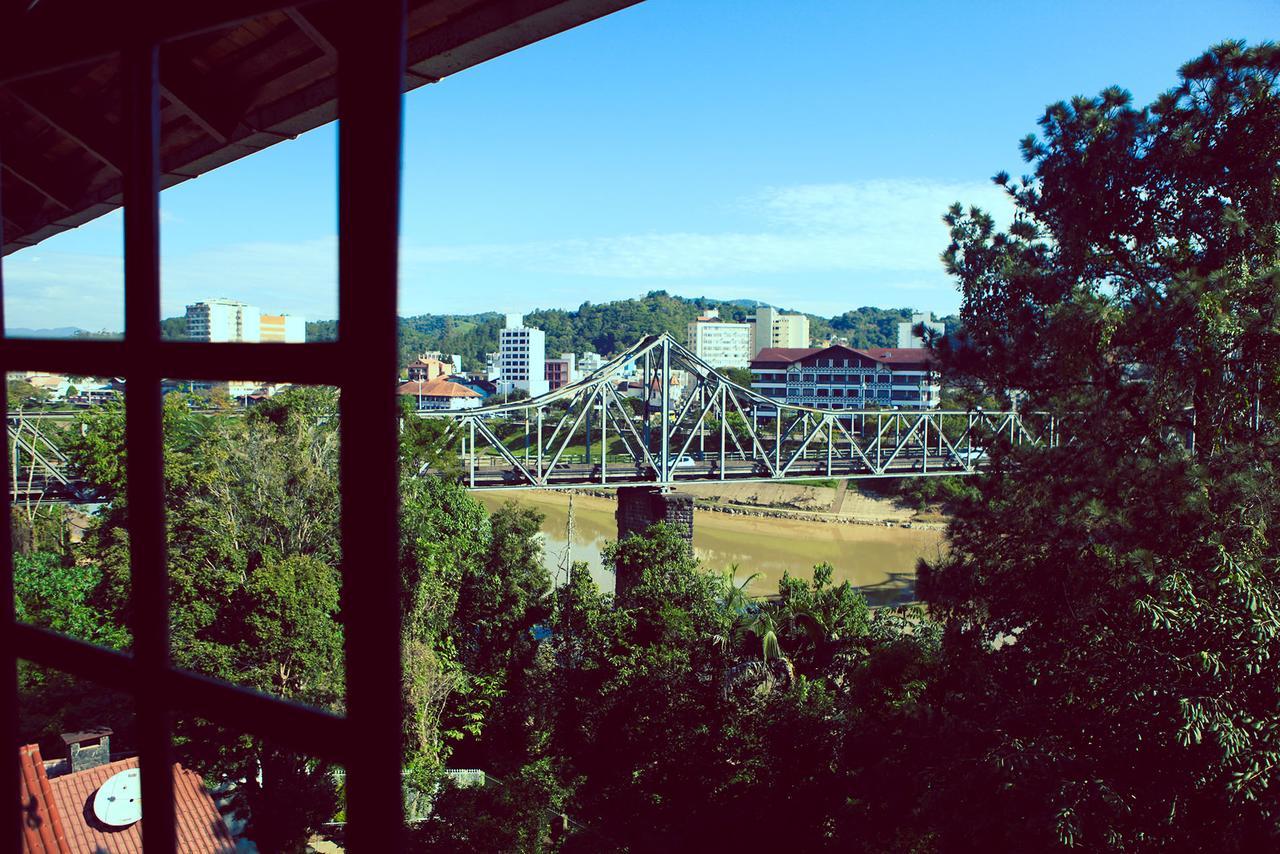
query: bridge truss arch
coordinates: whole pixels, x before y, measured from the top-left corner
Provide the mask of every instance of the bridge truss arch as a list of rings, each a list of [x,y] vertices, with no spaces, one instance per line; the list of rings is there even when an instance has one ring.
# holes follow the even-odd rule
[[[417,416],[443,422],[434,464],[424,465],[419,474],[442,473],[448,468],[440,463],[456,452],[464,484],[476,489],[620,487],[634,485],[676,486],[688,482],[795,480],[799,479],[912,477],[972,474],[986,465],[995,442],[1057,444],[1056,425],[1052,417],[1014,411],[967,410],[823,409],[785,403],[732,382],[665,333],[646,338],[579,381],[534,398],[469,409],[419,411]]]

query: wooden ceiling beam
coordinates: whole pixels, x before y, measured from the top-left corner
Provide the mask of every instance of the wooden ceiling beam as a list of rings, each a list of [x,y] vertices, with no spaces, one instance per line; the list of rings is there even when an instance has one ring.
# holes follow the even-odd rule
[[[38,98],[28,91],[22,91],[11,85],[7,90],[10,97],[62,135],[75,143],[103,164],[118,173],[122,172],[122,157],[118,140],[112,140],[99,129],[91,128],[82,117],[93,113],[79,106],[69,107],[65,103],[46,98]]]
[[[177,106],[207,133],[223,145],[232,137],[243,111],[235,108],[230,100],[220,93],[211,85],[208,76],[199,72],[179,49],[171,45],[162,48],[160,54],[160,89],[166,99]]]
[[[0,215],[0,228],[6,233],[16,235],[26,233],[26,229],[11,219],[6,216]]]
[[[68,212],[72,211],[71,196],[51,188],[53,181],[46,175],[41,175],[39,170],[29,161],[24,161],[10,149],[6,152],[4,160],[0,162],[0,168],[7,172],[15,179],[28,187],[58,207]]]
[[[285,14],[312,42],[318,48],[329,58],[336,58],[337,50],[333,41],[309,17],[296,7],[290,7],[283,10]]]

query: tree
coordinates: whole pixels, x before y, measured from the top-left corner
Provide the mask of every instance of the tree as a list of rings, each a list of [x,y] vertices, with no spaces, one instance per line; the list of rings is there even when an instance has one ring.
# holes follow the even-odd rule
[[[1280,392],[1280,133],[1280,47],[1226,42],[1181,67],[1179,85],[1142,110],[1119,87],[1051,106],[1022,150],[1035,172],[1020,182],[998,175],[1016,207],[1013,223],[1002,232],[987,213],[954,207],[947,216],[953,238],[944,260],[962,288],[964,337],[941,348],[950,376],[980,390],[1025,395],[1024,409],[1056,411],[1071,445],[1006,448],[951,528],[951,555],[921,572],[919,590],[948,628],[937,698],[954,731],[951,771],[941,777],[938,837],[944,848],[981,835],[995,848],[1044,848],[1055,844],[1130,850],[1254,850],[1277,845],[1280,693],[1271,668],[1280,650],[1280,597],[1276,588],[1277,440],[1272,425]],[[974,809],[998,794],[1004,807],[995,823]]]
[[[11,410],[20,410],[34,402],[38,404],[48,398],[48,391],[36,387],[26,380],[16,379],[10,379],[8,383],[8,405]]]
[[[753,379],[751,371],[747,368],[733,367],[724,367],[722,368],[717,368],[717,372],[730,381],[745,388],[750,388],[752,384]]]

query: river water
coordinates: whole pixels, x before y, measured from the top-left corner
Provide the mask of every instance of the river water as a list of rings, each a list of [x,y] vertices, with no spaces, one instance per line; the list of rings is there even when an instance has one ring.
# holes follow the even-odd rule
[[[833,565],[836,584],[846,579],[863,589],[870,604],[888,604],[912,599],[917,560],[937,560],[945,546],[945,537],[939,530],[848,524],[837,524],[724,514],[697,509],[694,524],[694,548],[705,568],[719,572],[735,565],[739,581],[758,573],[747,589],[753,596],[774,593],[784,570],[795,576],[810,577],[814,565],[825,562]],[[554,577],[566,564],[566,545],[570,560],[586,562],[600,588],[611,592],[614,585],[613,572],[601,562],[600,551],[606,541],[616,539],[615,502],[605,498],[548,491],[480,492],[472,493],[491,511],[510,499],[543,513],[544,559]],[[570,499],[573,507],[572,544],[566,538]]]

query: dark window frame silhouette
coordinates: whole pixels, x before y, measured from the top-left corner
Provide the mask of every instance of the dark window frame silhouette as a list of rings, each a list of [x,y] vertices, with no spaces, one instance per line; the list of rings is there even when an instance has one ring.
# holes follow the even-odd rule
[[[159,249],[160,134],[158,40],[150,35],[145,15],[127,22],[133,41],[121,50],[125,288],[125,334],[122,340],[0,340],[0,371],[33,370],[122,377],[126,382],[126,462],[131,560],[132,650],[121,653],[15,621],[11,529],[0,524],[0,709],[9,763],[0,788],[0,850],[22,850],[17,773],[17,664],[20,658],[127,691],[135,697],[144,806],[143,843],[149,854],[176,850],[172,776],[172,720],[175,712],[193,713],[236,732],[249,732],[305,754],[342,763],[347,770],[347,842],[356,850],[399,850],[403,828],[396,403],[396,299],[406,14],[405,0],[346,2],[338,56],[339,335],[335,342],[300,344],[210,344],[161,340]],[[347,667],[345,716],[298,704],[172,667],[169,650],[162,445],[161,379],[221,380],[247,376],[272,381],[336,386],[340,389],[343,600]],[[5,458],[0,484],[9,496],[9,463]],[[0,417],[8,418],[7,401],[0,396]],[[119,16],[139,15],[139,10],[124,6]],[[0,262],[0,306],[3,302],[3,266]],[[243,4],[227,3],[228,16]]]

